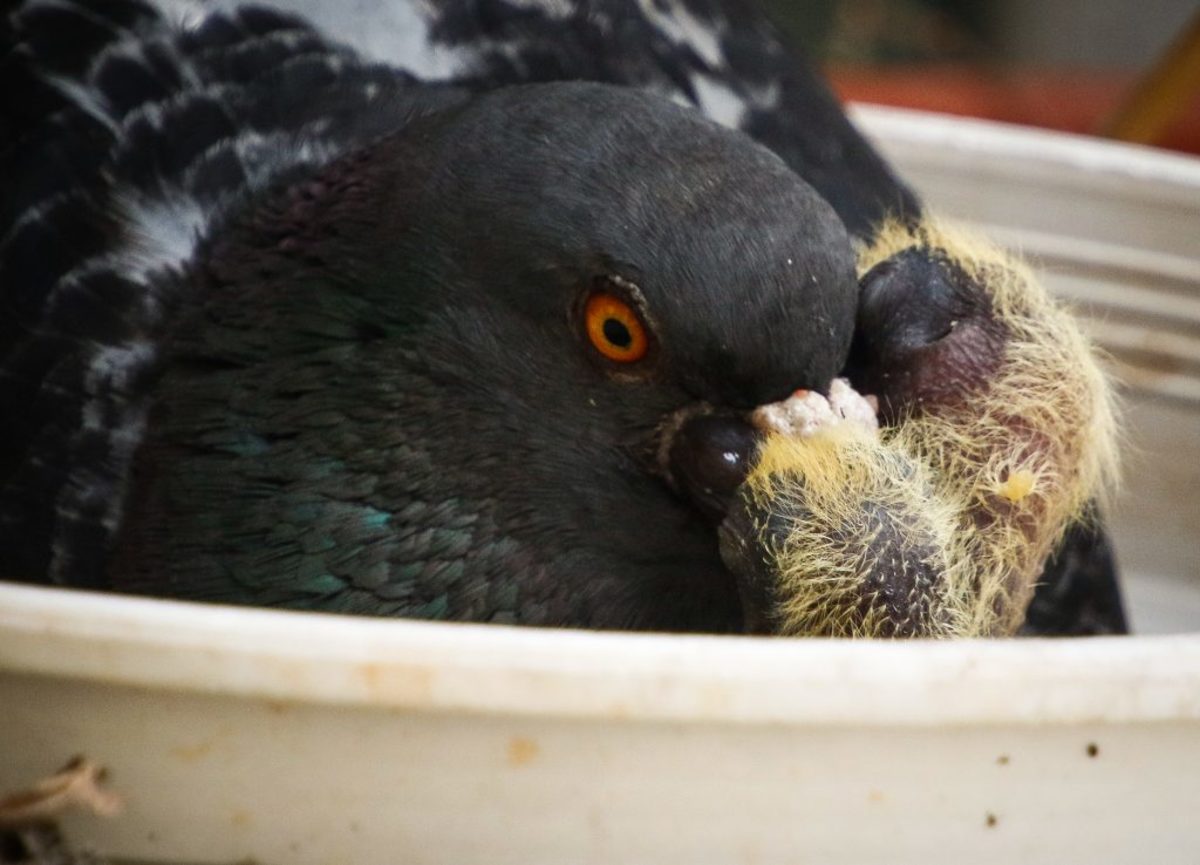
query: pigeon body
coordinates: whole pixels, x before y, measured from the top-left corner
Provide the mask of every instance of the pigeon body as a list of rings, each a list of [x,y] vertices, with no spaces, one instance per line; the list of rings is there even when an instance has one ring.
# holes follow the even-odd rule
[[[800,388],[823,389],[846,363],[859,305],[852,239],[869,240],[888,215],[915,219],[920,206],[855,132],[815,75],[783,50],[762,18],[737,2],[399,3],[353,14],[312,3],[321,31],[289,13],[168,4],[169,15],[136,0],[100,4],[29,0],[7,19],[0,167],[17,181],[0,205],[0,402],[12,418],[0,433],[0,571],[11,578],[246,603],[377,614],[598,627],[739,631],[749,626],[743,573],[721,559],[716,530],[758,447],[745,413]]]
[[[20,222],[5,265],[6,283],[35,296],[6,364],[7,400],[32,395],[35,410],[7,432],[23,466],[5,488],[7,528],[8,573],[190,597],[371,613],[615,627],[735,630],[740,613],[711,528],[654,473],[657,432],[672,414],[694,404],[744,409],[829,380],[843,363],[853,328],[856,287],[849,237],[832,209],[767,149],[651,94],[582,83],[507,88],[473,98],[456,91],[411,93],[411,78],[358,66],[288,19],[247,13],[164,38],[178,73],[174,92],[130,91],[124,80],[94,97],[111,115],[86,119],[109,148],[98,166],[72,164],[59,197]],[[620,366],[598,355],[583,336],[582,307],[598,291],[617,293],[640,315],[654,345],[644,361]],[[18,256],[34,246],[20,231],[55,240],[78,207],[93,222],[84,235],[124,250],[132,262],[104,254],[40,273]],[[106,304],[111,332],[53,316],[109,288],[124,305]],[[318,60],[269,57],[256,30],[291,32]],[[351,70],[264,105],[264,93],[290,86],[298,66],[326,72],[349,63]],[[349,91],[372,104],[339,125],[324,114]],[[158,31],[151,12],[127,26]],[[39,525],[21,507],[38,498]],[[103,63],[89,75],[107,82]]]

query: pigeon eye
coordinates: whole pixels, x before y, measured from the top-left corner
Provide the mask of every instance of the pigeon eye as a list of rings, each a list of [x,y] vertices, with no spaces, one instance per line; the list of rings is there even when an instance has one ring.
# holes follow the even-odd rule
[[[650,346],[646,327],[633,307],[619,297],[606,292],[600,292],[591,296],[587,302],[584,312],[585,329],[590,342],[597,351],[607,359],[621,363],[635,362],[645,357]]]

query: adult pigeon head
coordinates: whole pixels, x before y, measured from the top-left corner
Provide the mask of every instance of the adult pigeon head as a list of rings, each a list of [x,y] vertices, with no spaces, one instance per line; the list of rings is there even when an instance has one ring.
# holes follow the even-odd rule
[[[830,380],[844,361],[853,327],[856,286],[850,242],[832,210],[768,151],[659,98],[595,85],[561,84],[503,90],[428,116],[246,205],[207,241],[190,270],[196,291],[169,346],[131,503],[111,577],[119,583],[188,595],[398,614],[612,627],[732,629],[741,621],[732,580],[720,562],[713,527],[662,478],[660,455],[681,414],[725,410],[734,414]]]
[[[333,83],[292,94],[296,73],[246,72],[259,32],[296,24],[249,11],[173,37],[168,59],[184,72],[165,94],[149,55],[113,48],[154,23],[140,11],[134,25],[121,21],[86,68],[90,102],[66,88],[67,116],[94,136],[90,152],[66,152],[70,173],[20,215],[3,265],[26,303],[6,355],[6,400],[30,395],[35,408],[6,434],[28,458],[10,475],[3,504],[4,568],[12,575],[196,598],[393,615],[632,628],[738,630],[742,621],[736,586],[718,553],[711,486],[750,454],[743,414],[800,388],[823,388],[844,363],[852,334],[857,287],[850,240],[833,210],[771,152],[685,108],[643,92],[583,82],[512,87],[481,95],[416,87],[328,48],[322,71],[340,70]],[[65,263],[44,273],[28,263],[32,241],[60,240]],[[80,324],[69,308],[107,292],[109,321]],[[80,211],[59,210],[56,201],[76,194],[89,223],[66,235]],[[349,86],[365,108],[351,114],[341,98]],[[316,106],[342,105],[332,125]],[[269,157],[253,145],[274,135]]]

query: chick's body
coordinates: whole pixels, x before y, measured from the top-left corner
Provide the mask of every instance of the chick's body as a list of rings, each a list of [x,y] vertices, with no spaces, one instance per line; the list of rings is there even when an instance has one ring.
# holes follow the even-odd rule
[[[1020,629],[1046,559],[1074,523],[1094,518],[1088,504],[1107,493],[1115,477],[1116,422],[1109,387],[1090,347],[1070,315],[1049,298],[1028,268],[980,238],[934,221],[916,226],[885,225],[874,246],[863,251],[860,325],[848,372],[878,400],[885,423],[882,434],[853,422],[830,423],[806,436],[770,435],[722,535],[726,559],[752,592],[762,626],[777,632],[838,636],[1010,636]]]

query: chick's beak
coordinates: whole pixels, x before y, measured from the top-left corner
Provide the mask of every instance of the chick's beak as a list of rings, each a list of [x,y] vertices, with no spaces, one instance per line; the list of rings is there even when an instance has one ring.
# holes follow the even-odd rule
[[[674,413],[660,431],[659,468],[676,491],[716,527],[721,557],[735,579],[742,605],[745,633],[762,634],[774,632],[778,572],[764,539],[786,537],[796,516],[794,504],[787,501],[763,501],[743,489],[769,435],[782,440],[802,440],[836,427],[860,428],[873,436],[878,428],[877,405],[873,398],[859,394],[843,379],[835,379],[820,391],[800,389],[784,400],[763,405],[744,415],[719,412],[702,403]],[[871,584],[871,597],[886,595],[892,586]]]

